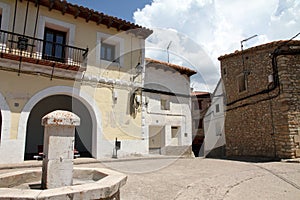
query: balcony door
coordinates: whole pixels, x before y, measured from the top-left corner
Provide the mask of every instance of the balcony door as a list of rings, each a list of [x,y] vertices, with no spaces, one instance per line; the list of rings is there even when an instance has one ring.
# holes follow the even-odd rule
[[[47,28],[45,28],[44,41],[43,54],[43,58],[45,59],[62,62],[65,62],[65,54],[66,36],[66,32],[58,31],[53,29]]]

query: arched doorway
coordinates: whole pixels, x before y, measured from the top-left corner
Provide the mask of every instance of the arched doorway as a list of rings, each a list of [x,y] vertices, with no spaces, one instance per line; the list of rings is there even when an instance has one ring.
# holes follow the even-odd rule
[[[36,155],[38,152],[38,146],[43,144],[43,135],[44,127],[42,127],[41,122],[42,117],[51,112],[55,110],[66,110],[74,113],[80,117],[81,123],[79,127],[76,127],[75,138],[75,147],[79,152],[81,157],[91,157],[92,153],[92,129],[93,125],[92,123],[92,119],[88,110],[82,102],[77,99],[67,95],[53,95],[45,98],[39,101],[32,109],[29,116],[27,123],[26,139],[25,150],[25,154],[24,156],[25,160],[29,159],[33,159],[33,155]]]

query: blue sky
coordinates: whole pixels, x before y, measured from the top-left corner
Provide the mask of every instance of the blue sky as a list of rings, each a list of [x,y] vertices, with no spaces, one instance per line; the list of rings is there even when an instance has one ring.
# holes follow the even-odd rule
[[[133,13],[138,9],[142,9],[144,8],[146,4],[151,4],[152,0],[68,0],[70,3],[84,6],[112,16],[116,17],[132,22],[134,22],[133,17]]]
[[[154,30],[153,34],[146,40],[146,57],[167,61],[167,55],[166,48],[172,40],[172,44],[169,49],[170,54],[170,62],[176,64],[191,67],[197,70],[198,74],[205,78],[205,85],[199,82],[200,78],[196,74],[192,80],[194,85],[201,90],[205,90],[206,85],[212,92],[220,77],[219,56],[240,50],[240,41],[254,35],[258,36],[244,43],[244,49],[269,42],[289,39],[300,32],[300,0],[267,0],[269,1],[255,0],[248,1],[242,0],[68,0],[69,2],[85,6],[90,8],[137,24]],[[300,36],[295,39],[300,40]]]

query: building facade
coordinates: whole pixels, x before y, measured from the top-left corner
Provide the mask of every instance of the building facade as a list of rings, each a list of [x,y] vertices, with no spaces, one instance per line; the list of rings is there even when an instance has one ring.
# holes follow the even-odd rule
[[[194,91],[191,93],[192,107],[192,112],[191,110],[192,116],[192,129],[193,137],[192,148],[193,152],[196,157],[200,156],[201,158],[204,154],[203,153],[203,147],[201,151],[202,144],[203,146],[205,136],[204,131],[203,120],[206,112],[210,105],[211,101],[211,94],[207,92]]]
[[[190,86],[190,76],[196,73],[196,72],[188,68],[164,62],[151,59],[146,59],[145,86],[144,84],[143,95],[144,102],[142,124],[144,131],[148,136],[147,140],[149,151],[149,153],[167,155],[180,155],[184,154],[191,157],[192,131],[191,105]]]
[[[300,51],[300,41],[283,41],[273,42],[244,50],[220,57],[222,77],[226,92],[226,116],[225,123],[226,145],[226,152],[227,156],[257,156],[285,158],[291,158],[300,157],[300,148],[299,144],[300,130]]]
[[[144,81],[144,53],[145,40],[153,31],[114,17],[83,7],[58,0],[49,1],[43,0],[37,1],[33,0],[23,1],[0,0],[1,21],[0,40],[0,110],[0,163],[16,163],[21,162],[25,159],[32,159],[33,155],[38,154],[38,147],[43,144],[43,128],[41,124],[41,117],[54,110],[66,110],[76,113],[81,119],[81,126],[76,128],[75,147],[82,156],[99,158],[112,156],[116,137],[121,143],[121,148],[118,153],[119,156],[138,153],[148,153],[148,145],[145,139],[147,137],[142,130],[140,102],[132,96],[141,98]],[[131,110],[132,104],[136,105],[133,111]]]
[[[215,90],[212,95],[211,105],[210,106],[205,114],[203,122],[204,128],[205,139],[204,140],[204,153],[203,153],[205,157],[221,157],[225,155],[225,146],[226,144],[224,127],[225,115],[225,94],[224,87],[222,79],[220,79],[217,85]]]

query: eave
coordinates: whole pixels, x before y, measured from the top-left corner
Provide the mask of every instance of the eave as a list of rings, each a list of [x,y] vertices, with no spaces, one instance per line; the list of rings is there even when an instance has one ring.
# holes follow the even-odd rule
[[[73,15],[76,20],[79,16],[79,18],[83,18],[87,22],[92,21],[96,23],[97,25],[101,24],[107,26],[107,28],[114,28],[118,30],[119,31],[125,31],[134,30],[130,32],[132,32],[138,36],[140,36],[145,39],[146,38],[153,33],[153,31],[147,28],[141,26],[121,19],[111,16],[105,14],[86,7],[81,6],[74,4],[68,3],[67,1],[55,0],[28,0],[36,4],[38,1],[39,5],[41,5],[47,7],[50,11],[53,9],[60,11],[61,11],[62,15],[67,14]]]

